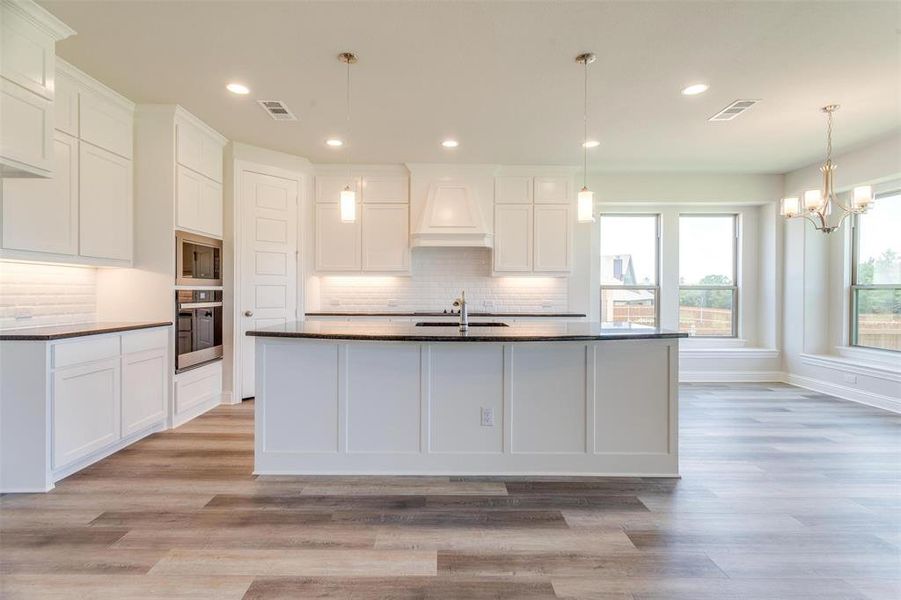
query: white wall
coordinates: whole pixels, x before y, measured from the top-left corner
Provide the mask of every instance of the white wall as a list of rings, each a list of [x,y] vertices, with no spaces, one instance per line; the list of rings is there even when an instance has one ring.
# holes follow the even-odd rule
[[[785,265],[783,316],[784,324],[784,369],[790,382],[842,397],[901,411],[901,359],[897,354],[848,348],[848,305],[850,274],[850,228],[846,226],[828,236],[813,229],[812,225],[799,219],[787,223],[784,229]],[[896,133],[857,150],[834,157],[837,166],[836,183],[839,193],[857,185],[872,184],[878,187],[901,187],[901,133]],[[822,185],[818,162],[785,175],[785,195],[799,195],[806,189],[818,188]]]
[[[92,267],[65,266],[34,263],[0,261],[0,329],[89,322],[97,319],[96,289],[97,269]]]

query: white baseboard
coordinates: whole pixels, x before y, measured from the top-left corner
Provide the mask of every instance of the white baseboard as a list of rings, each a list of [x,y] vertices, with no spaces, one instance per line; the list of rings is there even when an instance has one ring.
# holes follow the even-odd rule
[[[52,472],[52,480],[56,482],[77,472],[96,462],[97,462],[154,433],[166,430],[165,422],[159,422],[123,438],[108,446],[90,454],[75,462]]]
[[[879,408],[901,414],[901,399],[865,391],[841,385],[824,382],[820,380],[788,373],[783,381],[787,383],[843,399]]]
[[[712,383],[747,382],[782,382],[785,378],[785,374],[780,371],[680,371],[679,376],[679,381],[683,383],[699,383],[708,382]]]
[[[220,404],[227,405],[238,404],[242,401],[240,399],[236,400],[235,399],[233,392],[229,391],[223,391],[221,395],[221,399]]]
[[[221,404],[222,394],[214,394],[207,399],[193,406],[181,413],[174,416],[173,419],[172,428],[178,427],[190,421],[204,413]]]

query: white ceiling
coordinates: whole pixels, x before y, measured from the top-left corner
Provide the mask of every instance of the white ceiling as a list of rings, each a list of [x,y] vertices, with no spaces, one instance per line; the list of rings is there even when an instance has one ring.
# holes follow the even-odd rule
[[[582,70],[572,59],[588,49],[600,57],[591,67],[591,136],[602,142],[589,156],[592,170],[663,170],[779,173],[820,160],[824,147],[824,123],[819,106],[840,102],[835,129],[836,152],[856,146],[901,127],[900,3],[894,2],[327,2],[201,1],[103,2],[40,1],[79,33],[58,45],[58,54],[138,103],[180,103],[229,138],[306,157],[315,162],[341,162],[348,151],[354,163],[447,162],[521,164],[581,164]],[[353,68],[353,119],[349,146],[339,151],[324,146],[325,139],[344,132],[344,69],[335,56],[344,49],[356,52],[361,60]],[[764,100],[733,122],[710,123],[706,119],[739,97]],[[273,122],[253,100],[281,99],[299,116],[298,122]],[[706,95],[681,97],[680,88],[697,80],[711,84]],[[245,82],[253,92],[244,98],[224,90],[228,81]],[[450,152],[439,145],[446,136],[459,139],[460,147]]]

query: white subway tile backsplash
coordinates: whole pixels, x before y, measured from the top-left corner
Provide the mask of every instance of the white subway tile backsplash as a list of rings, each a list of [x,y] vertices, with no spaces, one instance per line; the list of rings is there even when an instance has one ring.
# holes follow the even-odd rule
[[[0,328],[15,328],[86,322],[96,320],[96,268],[78,267],[0,261]]]
[[[483,248],[417,248],[412,253],[412,276],[406,277],[356,275],[320,276],[319,287],[321,310],[332,311],[430,311],[448,309],[461,290],[465,290],[471,311],[508,312],[558,312],[568,310],[567,279],[563,277],[513,276],[491,276],[491,250]]]

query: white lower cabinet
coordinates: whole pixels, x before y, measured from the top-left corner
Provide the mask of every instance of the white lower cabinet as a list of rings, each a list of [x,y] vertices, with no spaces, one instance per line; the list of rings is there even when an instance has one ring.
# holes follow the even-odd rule
[[[167,411],[167,387],[166,383],[167,355],[165,347],[139,352],[125,354],[122,361],[123,366],[122,381],[122,436],[128,436],[166,418]]]
[[[121,401],[120,362],[117,357],[56,370],[53,375],[52,394],[52,426],[53,436],[52,464],[54,469],[62,468],[118,440],[120,436],[119,414]]]
[[[96,335],[52,341],[0,341],[0,457],[0,493],[48,491],[54,482],[166,426],[170,385],[169,336],[168,326],[112,334]]]

